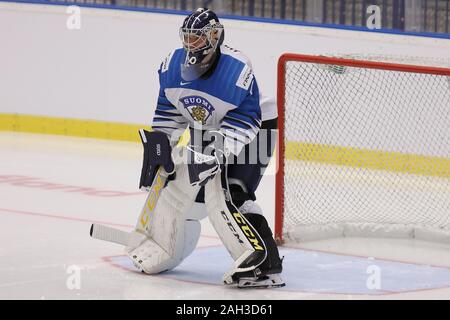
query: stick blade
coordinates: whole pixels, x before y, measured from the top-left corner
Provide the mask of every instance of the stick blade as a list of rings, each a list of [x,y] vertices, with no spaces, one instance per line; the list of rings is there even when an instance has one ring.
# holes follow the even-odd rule
[[[90,230],[90,236],[93,238],[106,241],[115,243],[126,246],[130,243],[131,233],[100,224],[92,224]]]
[[[127,232],[111,227],[99,224],[93,223],[90,228],[90,236],[93,238],[118,244],[129,247],[136,247],[143,241],[148,237],[144,234],[136,231]]]

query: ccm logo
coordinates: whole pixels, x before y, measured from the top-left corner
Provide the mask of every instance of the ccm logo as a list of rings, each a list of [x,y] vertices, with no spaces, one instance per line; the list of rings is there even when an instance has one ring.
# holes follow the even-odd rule
[[[233,226],[228,217],[225,211],[222,210],[221,213],[222,216],[225,221],[226,221],[227,225],[231,231],[238,241],[238,242],[242,244],[244,243],[240,238],[238,233]]]
[[[233,212],[233,216],[238,225],[252,245],[255,250],[258,251],[263,251],[264,249],[253,232],[252,231],[250,227],[239,212],[235,212],[234,214]]]
[[[156,177],[156,182],[152,187],[149,194],[146,204],[146,210],[145,208],[142,215],[141,216],[140,221],[142,228],[146,229],[147,231],[150,215],[153,211],[159,198],[160,193],[163,188],[164,184],[159,173]]]
[[[161,146],[162,145],[158,144],[156,146],[156,153],[159,157],[161,154]]]
[[[263,251],[265,250],[259,242],[256,236],[255,235],[252,231],[249,225],[248,225],[240,214],[240,213],[237,212],[232,214],[238,226],[244,234],[255,250],[256,251]],[[238,233],[230,221],[226,212],[222,210],[221,212],[222,216],[226,221],[229,228],[240,244],[241,243],[245,243],[240,238]]]

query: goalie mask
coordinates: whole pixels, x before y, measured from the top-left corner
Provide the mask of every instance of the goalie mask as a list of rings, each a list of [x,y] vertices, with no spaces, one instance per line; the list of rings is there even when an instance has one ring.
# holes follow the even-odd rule
[[[223,43],[224,37],[224,32],[223,25],[221,25],[217,16],[214,12],[208,9],[200,8],[186,17],[180,30],[180,35],[186,54],[185,62],[181,65],[181,76],[186,81],[192,81],[200,77],[207,72],[214,62],[217,52],[217,48]]]

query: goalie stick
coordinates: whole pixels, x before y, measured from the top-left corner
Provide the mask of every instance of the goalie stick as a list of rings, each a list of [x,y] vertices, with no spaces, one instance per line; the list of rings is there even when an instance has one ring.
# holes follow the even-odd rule
[[[134,231],[128,232],[103,225],[97,224],[92,224],[90,230],[90,236],[97,239],[112,242],[126,246],[130,246],[134,244],[138,245],[140,242],[136,243],[139,239],[143,240],[145,237],[145,232],[147,231],[150,217],[154,211],[162,190],[166,183],[167,177],[163,172],[163,168],[161,166],[157,171],[157,172],[150,188],[141,187],[141,190],[145,190],[149,193],[137,221]],[[183,159],[179,156],[180,147],[186,144],[186,139],[183,135],[172,152],[172,157],[174,161],[174,165],[180,164]],[[143,129],[139,130],[141,140],[146,143],[146,137]]]
[[[149,218],[153,212],[155,208],[163,187],[164,187],[167,178],[161,174],[162,168],[159,168],[152,185],[148,190],[149,193],[140,214],[134,231],[128,232],[111,227],[99,224],[92,224],[90,230],[90,236],[93,238],[115,243],[126,246],[138,245],[146,237],[145,232],[148,227]]]

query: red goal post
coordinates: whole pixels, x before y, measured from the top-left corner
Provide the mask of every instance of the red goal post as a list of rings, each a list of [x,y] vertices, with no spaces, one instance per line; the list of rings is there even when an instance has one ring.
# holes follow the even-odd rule
[[[275,211],[275,237],[278,243],[283,243],[287,227],[296,227],[287,224],[287,215],[313,215],[311,225],[323,223],[320,209],[316,218],[313,211],[308,211],[308,206],[295,213],[286,211],[287,200],[295,203],[295,199],[286,199],[286,174],[292,174],[292,170],[287,173],[286,168],[287,157],[294,158],[303,162],[317,162],[329,167],[325,175],[337,177],[347,174],[339,172],[339,167],[349,167],[362,177],[370,171],[386,172],[387,176],[374,178],[387,183],[403,180],[405,175],[437,177],[446,181],[443,183],[444,197],[448,197],[450,175],[448,149],[448,142],[439,143],[439,137],[433,136],[428,139],[433,142],[433,150],[424,150],[406,145],[402,145],[402,141],[393,144],[387,143],[388,151],[383,151],[383,143],[370,145],[371,141],[383,141],[382,135],[384,130],[382,125],[378,125],[367,137],[367,141],[361,140],[355,146],[351,145],[352,140],[343,134],[344,144],[328,143],[327,135],[334,135],[330,132],[316,132],[312,140],[292,143],[289,139],[297,132],[291,132],[291,137],[286,137],[286,132],[296,125],[291,122],[286,123],[286,119],[292,120],[292,115],[285,109],[293,106],[303,111],[309,108],[307,103],[296,105],[306,95],[304,87],[310,87],[318,92],[310,94],[318,98],[308,100],[309,102],[323,99],[323,105],[331,106],[335,103],[337,107],[344,111],[341,118],[345,123],[346,109],[351,109],[359,103],[356,99],[361,100],[362,106],[366,101],[376,107],[385,105],[376,99],[384,98],[393,118],[397,116],[393,111],[401,113],[412,103],[406,104],[407,98],[400,95],[406,91],[409,97],[421,99],[421,105],[430,97],[435,106],[443,101],[442,106],[436,107],[439,114],[435,115],[438,120],[440,128],[445,127],[450,111],[450,69],[446,68],[348,59],[287,53],[282,55],[278,60],[277,93],[279,134],[278,139]],[[414,231],[406,230],[407,234],[413,232],[415,237],[419,234],[418,227],[428,223],[414,217],[403,216],[403,211],[401,218],[396,221],[391,217],[380,217],[368,224],[378,223],[390,225],[401,224],[411,227]],[[333,217],[338,221],[333,221],[332,211],[329,220],[324,223],[341,224],[346,222],[367,224],[363,213],[359,216],[358,211],[365,205],[360,208],[352,208],[347,211],[354,211],[354,217],[346,217],[343,207],[342,217]],[[413,117],[395,131],[401,139],[407,140],[412,130],[405,127],[410,126],[417,127]],[[445,235],[450,229],[450,213],[443,212],[443,219],[448,219],[448,225],[441,221],[430,227],[432,229],[444,229]],[[441,90],[434,96],[433,86],[437,82],[426,75],[438,76],[440,89],[445,78],[448,83],[447,91]],[[367,73],[359,88],[348,89],[352,80],[361,81],[358,73]],[[365,131],[357,127],[358,121],[354,121],[348,126],[356,126],[348,130]],[[419,106],[421,114],[417,114],[420,120],[428,108]],[[401,203],[393,205],[393,214],[401,210]],[[334,201],[338,204],[346,199],[337,197]],[[386,142],[397,135],[391,134],[385,138]],[[299,66],[295,69],[288,69],[288,64]],[[305,176],[304,171],[297,170],[299,176]],[[416,77],[402,76],[408,74],[421,75]],[[311,123],[314,127],[306,129],[315,130],[317,123]],[[448,202],[444,202],[439,210],[444,209]],[[357,235],[366,231],[366,224],[362,229]],[[319,85],[311,85],[311,82],[323,82]],[[293,94],[299,87],[302,93]],[[320,108],[322,104],[318,103],[313,108]],[[317,114],[310,117],[317,121]],[[290,219],[290,224],[295,223],[296,219]],[[342,86],[338,91],[334,91],[337,86]],[[302,221],[307,228],[309,222]],[[370,97],[371,91],[377,98]],[[363,120],[365,111],[360,112]],[[304,111],[314,113],[315,109]],[[418,83],[414,88],[410,83]],[[404,194],[398,197],[403,201]],[[368,119],[366,124],[370,124],[372,120]],[[414,182],[414,186],[423,184]],[[312,174],[313,168],[306,175]],[[345,95],[347,89],[351,94]],[[421,82],[427,82],[422,87]],[[447,136],[444,130],[443,138]],[[291,194],[297,192],[294,188]],[[430,122],[436,121],[431,117]],[[297,130],[303,132],[302,127]],[[376,194],[378,200],[381,195]],[[373,193],[368,198],[374,197]],[[320,204],[320,199],[315,205]],[[353,172],[348,176],[354,176]],[[374,82],[369,81],[372,77]],[[288,97],[290,102],[286,103]],[[422,88],[423,92],[418,93]],[[397,99],[392,101],[387,99]],[[357,221],[359,217],[362,221]]]

